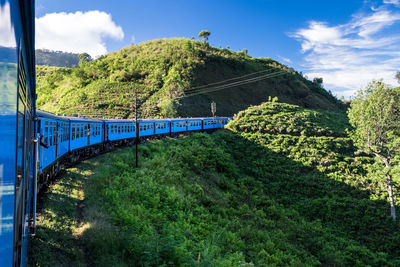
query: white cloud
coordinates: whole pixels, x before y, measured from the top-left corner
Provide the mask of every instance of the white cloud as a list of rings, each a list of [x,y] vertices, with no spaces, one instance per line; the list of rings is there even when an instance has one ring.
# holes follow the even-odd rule
[[[78,53],[85,52],[89,53],[92,57],[96,57],[106,53],[107,49],[104,39],[109,38],[119,40],[124,39],[124,33],[121,27],[116,25],[110,14],[96,10],[95,11],[68,13],[63,12],[59,13],[50,13],[36,19],[36,48],[43,48],[53,50],[57,50]]]
[[[326,22],[311,21],[307,28],[298,30],[289,36],[297,39],[301,44],[302,51],[306,63],[305,67],[307,68],[306,75],[311,78],[318,77],[323,77],[325,87],[330,90],[339,95],[349,96],[357,90],[364,86],[373,79],[382,79],[389,84],[396,85],[395,76],[396,71],[400,70],[400,36],[390,28],[400,22],[400,14],[389,10],[384,6],[375,9],[371,9],[371,13],[367,14],[356,14],[345,24],[335,25],[331,26]],[[386,0],[394,4],[400,2],[400,0]]]
[[[400,6],[400,0],[384,0],[383,3],[386,4],[394,4],[392,5]]]
[[[14,29],[13,25],[11,23],[10,10],[10,3],[6,3],[2,6],[0,3],[0,46],[7,47],[16,47],[16,45]]]

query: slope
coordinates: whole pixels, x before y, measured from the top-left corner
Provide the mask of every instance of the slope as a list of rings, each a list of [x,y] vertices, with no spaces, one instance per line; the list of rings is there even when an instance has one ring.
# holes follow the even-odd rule
[[[367,174],[372,163],[370,157],[355,156],[351,142],[346,136],[347,121],[345,113],[311,110],[288,104],[269,102],[239,113],[229,125],[230,131],[223,130],[210,134],[198,133],[179,139],[167,139],[139,145],[140,165],[136,170],[134,149],[129,147],[88,161],[67,172],[66,182],[73,176],[84,181],[84,215],[81,224],[86,226],[81,237],[94,264],[101,266],[115,265],[126,266],[134,263],[140,266],[382,266],[399,266],[400,233],[399,225],[391,220],[384,193]],[[48,211],[51,226],[43,225],[32,243],[37,252],[33,262],[41,265],[46,263],[48,252],[63,246],[63,240],[56,238],[66,229],[56,227],[65,217],[65,209]],[[73,262],[77,257],[76,253],[65,254]],[[55,237],[51,242],[44,241],[49,235]],[[87,176],[88,168],[94,174]]]
[[[180,38],[181,39],[166,39],[151,41],[127,47],[117,52],[110,53],[91,62],[82,62],[73,69],[37,66],[38,107],[51,112],[72,114],[77,113],[95,117],[109,116],[132,117],[135,90],[139,92],[139,111],[142,117],[210,116],[210,101],[217,102],[217,115],[231,115],[250,106],[263,102],[270,96],[278,96],[281,101],[308,107],[335,110],[342,109],[342,104],[320,86],[304,78],[297,72],[269,58],[253,58],[242,52],[236,52],[226,49],[219,49],[197,41]],[[200,95],[176,99],[189,93],[198,92],[204,89],[195,87],[243,76],[239,81],[267,75],[275,72],[278,76],[242,85]]]

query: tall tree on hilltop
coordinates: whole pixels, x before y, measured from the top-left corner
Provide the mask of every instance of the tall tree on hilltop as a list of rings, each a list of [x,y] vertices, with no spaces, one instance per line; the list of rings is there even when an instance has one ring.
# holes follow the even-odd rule
[[[323,78],[321,77],[315,77],[313,80],[314,83],[319,86],[322,87],[323,82]]]
[[[400,88],[394,89],[380,81],[373,81],[364,89],[360,90],[352,102],[348,113],[350,122],[354,129],[350,134],[355,143],[362,151],[374,154],[385,176],[383,180],[386,184],[390,204],[391,216],[396,221],[396,214],[393,190],[393,176],[395,171],[395,167],[399,164],[400,146]]]
[[[396,75],[395,76],[396,80],[397,78],[398,83],[400,83],[400,71],[397,71]]]
[[[79,65],[80,65],[93,60],[91,56],[87,53],[81,53],[77,56],[79,57]]]
[[[198,34],[198,38],[199,37],[203,38],[203,42],[206,43],[208,42],[208,39],[211,33],[209,33],[211,32],[207,30],[203,30]]]

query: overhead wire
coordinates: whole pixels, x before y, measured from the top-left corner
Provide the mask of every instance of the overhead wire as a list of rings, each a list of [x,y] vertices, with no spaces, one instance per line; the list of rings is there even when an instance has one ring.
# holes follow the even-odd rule
[[[179,99],[188,97],[201,94],[218,91],[221,90],[233,87],[247,84],[259,81],[266,79],[283,75],[287,73],[288,72],[281,70],[283,71],[280,71],[261,76],[243,80],[227,84],[202,89],[202,90],[192,92],[192,89],[188,94],[186,90],[185,92],[186,94],[182,96],[179,96],[172,99]]]
[[[215,85],[217,84],[226,82],[239,79],[250,76],[260,73],[270,71],[268,68],[267,70],[263,70],[251,73],[237,77],[232,78],[225,80],[204,85],[193,87],[192,87],[185,91],[189,91],[199,89],[205,87],[212,86],[210,85]]]

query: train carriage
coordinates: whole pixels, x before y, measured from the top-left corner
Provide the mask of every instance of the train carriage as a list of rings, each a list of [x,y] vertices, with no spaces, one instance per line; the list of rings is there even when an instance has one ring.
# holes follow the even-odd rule
[[[170,132],[170,120],[156,120],[154,121],[155,129],[154,134],[158,135],[161,134],[169,134]]]
[[[35,74],[34,23],[34,6],[32,1],[22,0],[18,1],[10,0],[2,0],[0,4],[1,31],[0,38],[0,89],[0,131],[1,135],[0,144],[0,266],[13,266],[26,265],[27,243],[30,224],[32,220],[32,195],[34,195],[35,171],[34,157],[36,150],[34,129],[35,105]]]
[[[139,133],[139,137],[150,136],[155,134],[155,126],[154,128],[155,121],[153,120],[140,120],[138,121]]]
[[[207,130],[212,129],[216,128],[215,127],[215,120],[216,122],[215,118],[203,118],[203,129]]]
[[[136,136],[135,123],[134,121],[126,120],[118,120],[111,119],[113,120],[106,120],[105,122],[105,126],[107,133],[106,141],[115,141],[123,139],[128,139],[135,138]]]
[[[185,119],[171,119],[171,132],[175,133],[179,132],[183,132],[187,131],[187,120]]]
[[[70,124],[70,151],[85,147],[94,145],[102,143],[103,139],[102,135],[103,127],[103,121],[98,119],[91,119],[80,117],[68,117]]]
[[[39,156],[38,163],[39,161],[38,171],[40,172],[47,168],[52,163],[64,155],[69,151],[69,121],[67,118],[56,116],[50,113],[38,110],[37,113],[38,120],[37,121],[37,131],[39,134],[39,140],[42,145],[39,146]]]
[[[187,129],[188,131],[192,131],[201,130],[202,128],[202,120],[198,118],[189,118],[191,119],[187,119]]]

